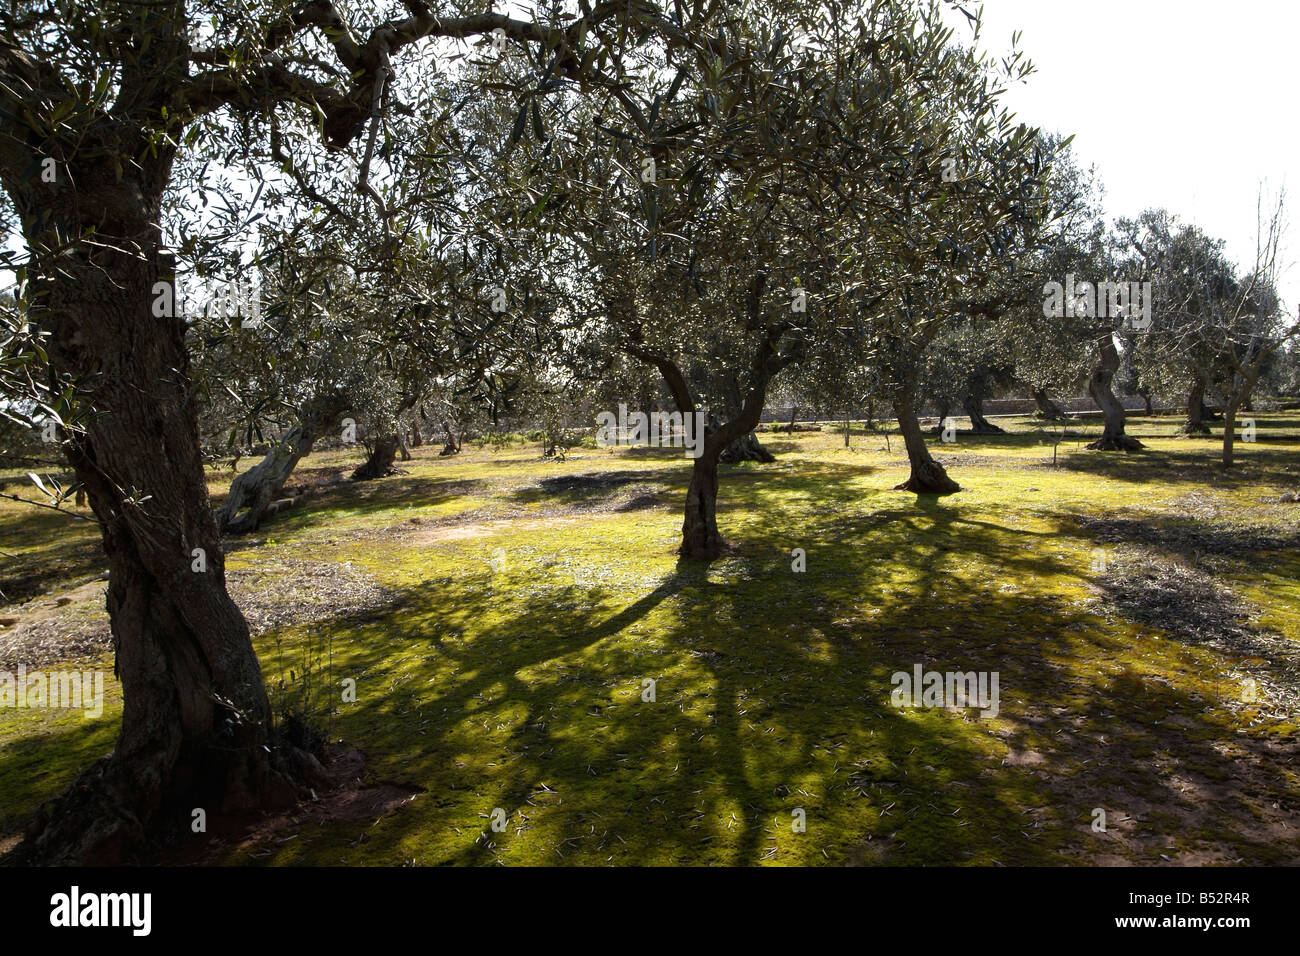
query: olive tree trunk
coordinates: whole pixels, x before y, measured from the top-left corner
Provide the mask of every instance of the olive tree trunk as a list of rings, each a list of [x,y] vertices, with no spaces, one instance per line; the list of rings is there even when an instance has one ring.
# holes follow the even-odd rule
[[[1224,390],[1227,399],[1224,411],[1224,424],[1222,462],[1224,469],[1233,467],[1237,417],[1243,403],[1253,392],[1260,373],[1259,369],[1262,364],[1262,358],[1252,366],[1248,366],[1244,372],[1234,377],[1234,381]]]
[[[1126,414],[1122,403],[1115,397],[1112,387],[1113,379],[1120,366],[1120,358],[1111,332],[1107,330],[1098,340],[1099,358],[1088,385],[1090,395],[1102,411],[1104,418],[1103,435],[1085,447],[1095,450],[1111,450],[1134,451],[1144,447],[1140,441],[1125,434]]]
[[[1057,403],[1050,397],[1045,389],[1040,388],[1034,391],[1032,396],[1038,409],[1038,415],[1046,420],[1053,421],[1064,421],[1067,417]]]
[[[720,461],[730,464],[742,461],[756,461],[766,463],[770,463],[776,460],[774,455],[765,447],[761,444],[756,433],[751,431],[732,442],[722,453]]]
[[[718,473],[718,450],[705,448],[704,453],[694,461],[686,499],[681,543],[679,552],[683,557],[707,559],[719,557],[725,545],[717,525]]]
[[[440,457],[453,455],[461,452],[461,442],[457,435],[452,422],[448,419],[444,419],[442,425],[445,435],[445,441],[444,446],[439,453]]]
[[[302,779],[302,754],[278,746],[270,706],[246,622],[227,592],[221,542],[206,488],[182,317],[163,307],[155,311],[159,293],[173,289],[171,268],[161,255],[160,198],[172,158],[166,144],[157,144],[157,153],[116,173],[109,154],[81,161],[63,183],[46,189],[5,181],[25,224],[49,223],[45,231],[31,230],[26,237],[34,255],[31,317],[49,336],[46,347],[52,375],[80,383],[80,398],[94,409],[83,432],[69,437],[66,450],[97,518],[109,569],[107,600],[115,662],[124,702],[120,733],[113,752],[81,775],[70,790],[41,809],[16,857],[28,863],[113,863],[159,832],[182,833],[192,808],[203,807],[209,814],[287,804],[296,798],[295,779]],[[56,257],[51,250],[60,237],[72,237],[73,245]],[[95,243],[80,242],[93,225]]]
[[[343,394],[335,393],[316,398],[304,406],[298,422],[282,440],[273,444],[264,459],[247,472],[236,477],[217,516],[218,527],[226,533],[246,533],[257,529],[272,503],[279,495],[300,460],[309,454],[320,435],[331,429],[346,410],[347,404]]]
[[[1209,435],[1211,430],[1205,420],[1205,413],[1206,409],[1204,404],[1205,388],[1205,383],[1200,374],[1193,374],[1188,392],[1187,403],[1187,420],[1181,427],[1180,431],[1187,434]]]
[[[398,453],[399,441],[396,433],[381,436],[375,440],[364,463],[355,470],[351,476],[352,481],[374,480],[394,474],[394,462]]]
[[[977,434],[1005,434],[1004,429],[988,420],[984,415],[982,398],[974,395],[969,395],[964,399],[963,406],[964,410],[971,422],[973,432]]]
[[[904,439],[910,466],[910,474],[908,480],[897,486],[897,490],[905,490],[920,494],[949,494],[959,492],[961,488],[930,455],[916,412],[914,394],[910,386],[903,386],[895,391],[894,406],[897,420]]]

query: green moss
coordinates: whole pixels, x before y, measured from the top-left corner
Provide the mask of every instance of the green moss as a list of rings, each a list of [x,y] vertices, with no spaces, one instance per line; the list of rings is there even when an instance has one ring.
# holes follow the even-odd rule
[[[295,691],[284,672],[317,662],[315,708],[333,737],[364,749],[370,778],[416,784],[425,791],[398,811],[379,818],[305,825],[296,840],[243,850],[230,861],[254,863],[1045,864],[1121,852],[1088,829],[1098,796],[1179,806],[1170,759],[1209,782],[1232,779],[1232,760],[1217,749],[1224,739],[1285,733],[1290,725],[1225,705],[1237,692],[1230,659],[1127,619],[1098,601],[1089,560],[1097,545],[1072,517],[1125,512],[1179,520],[1185,495],[1204,491],[1231,522],[1269,521],[1261,496],[1276,493],[1292,465],[1284,444],[1244,446],[1237,475],[1216,477],[1212,443],[1174,438],[1174,422],[1137,420],[1131,429],[1151,447],[1142,457],[1086,453],[1083,435],[1057,449],[1028,421],[1012,422],[1011,435],[937,446],[965,491],[938,501],[891,490],[907,473],[900,441],[856,434],[850,451],[836,432],[769,436],[778,464],[724,469],[719,523],[735,551],[708,567],[675,558],[688,466],[679,452],[589,450],[556,464],[515,445],[442,460],[426,449],[396,479],[331,488],[263,528],[264,546],[231,554],[231,566],[256,566],[259,554],[354,563],[399,596],[365,618],[281,630],[258,643],[275,696]],[[93,725],[0,712],[0,830],[13,827],[111,743],[113,716]],[[982,720],[974,712],[890,707],[891,675],[919,663],[929,670],[998,670],[1001,713]],[[1261,570],[1240,566],[1241,593],[1266,609],[1260,624],[1299,638],[1300,564],[1290,555]],[[1229,842],[1251,861],[1275,860],[1280,852],[1245,836],[1241,820],[1225,811],[1214,825],[1184,832],[1184,815],[1149,813],[1139,824],[1184,851]],[[547,479],[603,472],[610,482],[548,485]],[[358,702],[344,704],[334,690],[345,677],[357,680]],[[347,455],[312,456],[312,468],[342,468]],[[1296,784],[1279,766],[1266,766],[1270,787]],[[792,549],[806,550],[807,572],[791,571]],[[501,834],[488,825],[497,808],[509,819]],[[655,701],[642,700],[645,680],[654,679]],[[791,826],[802,809],[807,831]]]

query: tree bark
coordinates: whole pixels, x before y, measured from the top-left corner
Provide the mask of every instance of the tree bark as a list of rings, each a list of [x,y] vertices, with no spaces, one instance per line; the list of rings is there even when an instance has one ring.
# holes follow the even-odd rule
[[[397,455],[399,443],[398,434],[383,435],[376,439],[365,462],[355,470],[351,476],[352,481],[374,480],[394,474],[394,462]]]
[[[1224,427],[1222,465],[1225,469],[1233,467],[1234,463],[1235,432],[1237,415],[1243,400],[1252,393],[1259,376],[1258,368],[1247,368],[1242,374],[1245,379],[1239,383],[1235,380],[1224,391],[1227,399],[1224,412]]]
[[[236,477],[217,516],[218,527],[225,533],[246,533],[257,529],[272,501],[277,498],[299,461],[310,453],[317,438],[332,427],[347,409],[347,399],[340,393],[331,393],[312,400],[302,410],[299,421],[282,440],[271,447],[263,460],[247,472]]]
[[[1060,407],[1050,397],[1045,389],[1040,388],[1033,392],[1033,398],[1037,406],[1039,416],[1050,421],[1061,421],[1066,419],[1067,417]]]
[[[963,401],[963,408],[971,422],[973,432],[977,434],[1003,434],[1006,432],[1001,427],[987,420],[984,415],[982,405],[982,399],[974,395],[968,395]]]
[[[711,452],[707,446],[700,457],[694,460],[691,479],[686,497],[684,521],[682,528],[682,542],[678,552],[684,557],[695,559],[714,559],[720,555],[725,545],[718,529],[716,511],[718,491],[718,471],[717,450]]]
[[[410,447],[415,448],[421,448],[424,442],[422,434],[419,425],[418,420],[412,422]]]
[[[724,449],[753,431],[759,425],[770,382],[781,370],[803,357],[802,341],[796,341],[783,351],[778,346],[791,327],[787,321],[766,325],[763,337],[756,345],[750,374],[739,410],[731,419],[717,427],[706,426],[704,435],[693,435],[701,453],[694,459],[691,482],[688,487],[679,553],[686,558],[713,560],[723,553],[725,546],[717,527],[718,462]],[[644,345],[640,329],[636,328],[622,348],[629,354],[658,368],[684,422],[693,421],[697,405],[685,376],[678,365],[666,354],[649,349]],[[752,327],[759,327],[763,292],[767,279],[766,273],[759,273],[753,280],[748,305]]]
[[[1180,431],[1186,434],[1210,435],[1211,431],[1204,417],[1206,409],[1204,404],[1205,384],[1199,373],[1194,373],[1190,384],[1187,401],[1187,421],[1181,426]]]
[[[915,409],[913,392],[909,386],[903,386],[895,392],[894,407],[900,430],[903,435],[911,469],[908,480],[897,486],[895,490],[905,490],[920,494],[931,494],[944,495],[959,492],[961,488],[930,455]]]
[[[1234,458],[1236,421],[1238,409],[1238,402],[1234,399],[1229,399],[1224,411],[1224,426],[1222,452],[1222,464],[1225,470],[1234,466]]]
[[[1089,381],[1089,394],[1101,409],[1104,417],[1103,436],[1085,447],[1095,450],[1111,450],[1134,451],[1144,447],[1141,442],[1125,434],[1126,415],[1123,405],[1115,396],[1112,389],[1113,378],[1120,366],[1119,354],[1114,342],[1113,333],[1107,329],[1098,339],[1099,359]]]
[[[760,443],[756,433],[751,431],[732,442],[723,452],[721,456],[721,462],[731,464],[743,461],[754,461],[770,463],[776,460],[773,454]]]
[[[446,438],[443,449],[439,453],[440,457],[458,454],[461,450],[461,443],[456,434],[452,423],[449,419],[445,419],[442,423]]]
[[[154,834],[201,806],[211,813],[289,804],[309,766],[301,753],[280,745],[247,624],[227,592],[220,536],[208,498],[181,315],[155,317],[156,283],[174,283],[171,265],[161,263],[160,199],[172,156],[160,143],[156,155],[115,173],[110,152],[80,162],[67,178],[78,185],[41,197],[5,181],[25,223],[54,222],[59,231],[27,236],[34,255],[32,317],[50,335],[46,346],[52,374],[80,384],[80,398],[94,408],[83,433],[69,436],[69,455],[99,523],[109,567],[107,599],[115,661],[125,703],[116,749],[80,776],[71,789],[41,809],[14,858],[36,864],[111,863],[123,859]],[[73,238],[73,245],[57,258],[47,251],[60,236]],[[79,242],[93,225],[96,243]]]

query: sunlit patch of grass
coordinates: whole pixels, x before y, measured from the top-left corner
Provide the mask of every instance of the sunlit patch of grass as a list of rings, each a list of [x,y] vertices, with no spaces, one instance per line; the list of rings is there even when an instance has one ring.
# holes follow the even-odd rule
[[[1008,435],[933,444],[965,490],[938,501],[892,490],[907,474],[898,436],[853,434],[850,450],[835,431],[763,436],[780,454],[776,465],[723,469],[719,520],[732,552],[708,567],[675,557],[689,465],[678,452],[600,449],[556,463],[521,445],[442,459],[426,448],[394,479],[328,488],[259,531],[266,544],[230,554],[231,567],[255,567],[260,553],[353,563],[397,595],[362,621],[288,628],[258,641],[274,697],[284,669],[329,647],[318,716],[333,737],[364,749],[370,778],[406,781],[426,792],[382,819],[304,826],[297,840],[239,853],[231,861],[264,863],[743,863],[1042,864],[1124,852],[1089,830],[1099,792],[1127,813],[1134,800],[1181,806],[1163,763],[1168,753],[1205,780],[1231,779],[1234,763],[1219,748],[1242,734],[1279,735],[1287,726],[1235,705],[1234,660],[1127,619],[1100,600],[1091,564],[1098,546],[1073,517],[1121,513],[1182,521],[1188,494],[1229,524],[1278,520],[1272,501],[1294,462],[1285,442],[1246,449],[1240,477],[1215,474],[1215,443],[1175,438],[1172,420],[1135,420],[1133,431],[1151,446],[1150,454],[1114,457],[1081,450],[1085,435],[1057,447],[1028,421],[1011,421]],[[52,733],[41,724],[0,713],[0,741],[52,755],[42,787],[9,787],[31,763],[0,763],[5,819],[17,821],[108,742],[107,725]],[[987,720],[973,710],[892,708],[891,674],[924,669],[999,672],[1001,712]],[[1300,566],[1288,557],[1232,572],[1240,594],[1264,610],[1258,624],[1297,639]],[[1187,816],[1171,811],[1142,818],[1148,834],[1190,850],[1220,841],[1263,863],[1296,851],[1253,844],[1228,812],[1184,833]],[[610,505],[619,483],[545,485],[553,477],[611,474],[653,488],[651,501],[625,511]],[[1279,764],[1262,770],[1279,793],[1296,782]],[[337,691],[345,677],[357,681],[358,702],[345,704]],[[311,467],[338,468],[347,454],[312,456]],[[804,549],[807,571],[793,571],[793,549]],[[490,826],[496,810],[508,821],[502,833]]]

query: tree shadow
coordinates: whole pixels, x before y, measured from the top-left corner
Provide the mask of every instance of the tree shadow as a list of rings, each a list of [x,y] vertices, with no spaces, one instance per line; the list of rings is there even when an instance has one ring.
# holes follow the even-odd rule
[[[1110,847],[1088,829],[1092,804],[1058,785],[1087,773],[1098,756],[1089,734],[1178,749],[1173,766],[1127,766],[1115,779],[1111,804],[1166,795],[1176,808],[1129,851],[1175,836],[1189,813],[1206,814],[1211,836],[1262,854],[1247,821],[1177,796],[1184,763],[1199,780],[1232,777],[1234,760],[1215,749],[1229,725],[1194,688],[1167,686],[1148,708],[1128,678],[1096,677],[1096,661],[1121,659],[1127,648],[1098,615],[1032,586],[1033,581],[1084,574],[1047,548],[1056,532],[1013,528],[942,501],[922,501],[919,507],[845,514],[835,535],[810,546],[807,573],[794,573],[768,527],[737,535],[746,553],[711,565],[684,562],[626,606],[610,589],[546,586],[526,572],[500,586],[484,575],[433,581],[405,593],[385,618],[349,635],[359,685],[389,687],[337,723],[431,792],[429,799],[367,829],[366,859],[398,859],[429,832],[464,831],[430,859],[470,865],[507,860],[512,845],[540,847],[537,862],[698,862],[1054,863]],[[1004,699],[994,734],[970,711],[896,709],[890,705],[891,676],[920,664],[927,670],[999,672]],[[438,660],[439,673],[415,688],[393,659]],[[799,808],[807,813],[808,833],[795,836],[790,821]],[[1283,782],[1272,765],[1262,765],[1270,792]],[[644,678],[656,678],[656,700],[641,700]],[[509,822],[501,834],[487,823],[494,808]],[[1186,722],[1176,729],[1156,723],[1175,710]],[[980,575],[964,570],[966,555],[979,555]]]
[[[714,563],[647,561],[654,574],[608,562],[606,532],[596,526],[571,572],[601,571],[600,583],[584,585],[537,561],[491,574],[466,566],[421,581],[366,618],[312,625],[333,635],[331,680],[356,679],[359,697],[328,718],[331,735],[360,742],[372,756],[372,773],[400,777],[427,790],[417,801],[380,820],[310,825],[276,860],[462,863],[527,862],[725,863],[1044,864],[1116,856],[1151,862],[1171,843],[1187,854],[1224,846],[1257,863],[1296,855],[1295,837],[1271,827],[1269,801],[1292,807],[1292,777],[1265,742],[1240,735],[1233,710],[1214,696],[1203,669],[1220,665],[1212,656],[1154,661],[1123,621],[1146,624],[1131,608],[1118,607],[1119,625],[1068,589],[1088,579],[1084,566],[1055,545],[1081,535],[1067,523],[1019,528],[949,498],[920,497],[915,505],[872,508],[868,466],[816,462],[732,484],[734,508],[763,515],[724,529],[740,551]],[[998,717],[984,722],[973,709],[892,707],[893,674],[927,670],[999,673],[1002,697]],[[1095,807],[1114,807],[1122,819],[1110,835],[1089,828]],[[788,548],[806,550],[806,570],[795,570]],[[496,809],[508,825],[502,833],[490,828]],[[803,810],[807,832],[791,825]]]

